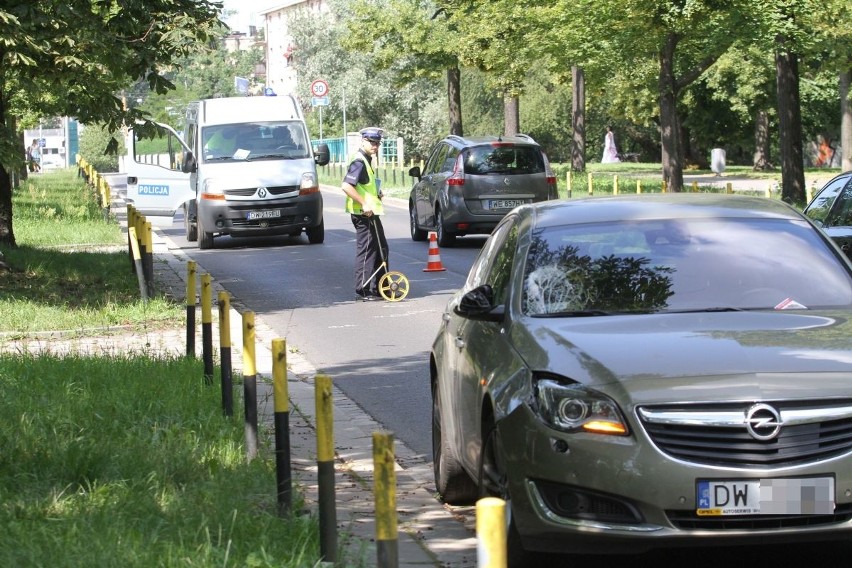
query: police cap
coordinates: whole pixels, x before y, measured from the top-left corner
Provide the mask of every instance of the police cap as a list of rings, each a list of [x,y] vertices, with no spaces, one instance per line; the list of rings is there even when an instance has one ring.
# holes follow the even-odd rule
[[[384,131],[382,128],[374,127],[368,127],[362,129],[359,131],[362,137],[368,140],[375,141],[381,141]]]

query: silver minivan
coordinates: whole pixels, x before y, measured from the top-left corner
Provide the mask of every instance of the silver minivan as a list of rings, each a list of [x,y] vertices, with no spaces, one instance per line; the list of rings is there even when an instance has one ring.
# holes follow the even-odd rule
[[[489,234],[509,211],[520,205],[557,198],[557,181],[547,157],[541,148],[530,136],[521,134],[514,136],[462,137],[450,134],[434,147],[422,171],[418,165],[409,170],[409,175],[417,179],[410,193],[409,205],[411,238],[415,241],[425,241],[429,231],[436,231],[439,246],[451,246],[457,237],[474,234]]]

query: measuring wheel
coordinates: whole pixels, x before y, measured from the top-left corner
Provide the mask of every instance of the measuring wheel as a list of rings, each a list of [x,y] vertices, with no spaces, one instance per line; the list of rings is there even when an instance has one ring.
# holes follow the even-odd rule
[[[405,298],[409,291],[409,281],[405,275],[397,271],[389,271],[380,278],[378,284],[378,290],[380,294],[385,300],[393,302],[399,301]]]

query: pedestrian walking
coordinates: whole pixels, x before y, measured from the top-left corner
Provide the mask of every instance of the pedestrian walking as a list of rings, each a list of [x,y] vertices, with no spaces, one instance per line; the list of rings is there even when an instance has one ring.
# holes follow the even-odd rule
[[[618,155],[617,147],[615,143],[614,134],[611,126],[607,125],[606,129],[604,149],[601,162],[604,163],[615,163],[620,162]]]
[[[40,172],[41,168],[40,161],[41,163],[41,153],[38,139],[33,139],[32,143],[27,150],[27,159],[30,172],[36,173]]]
[[[360,129],[361,139],[359,148],[352,158],[342,183],[341,188],[347,196],[345,209],[350,215],[356,234],[356,253],[354,275],[356,301],[372,301],[381,299],[378,289],[378,282],[388,269],[387,264],[381,265],[388,260],[388,246],[380,217],[383,213],[382,194],[379,180],[376,176],[373,160],[378,154],[383,136],[383,129],[375,127]]]

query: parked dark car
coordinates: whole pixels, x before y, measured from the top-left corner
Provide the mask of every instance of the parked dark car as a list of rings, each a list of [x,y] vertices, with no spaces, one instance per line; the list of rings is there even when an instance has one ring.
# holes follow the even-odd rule
[[[845,172],[835,177],[823,186],[812,199],[803,212],[823,229],[841,248],[848,255],[852,255],[852,172]]]
[[[430,354],[434,476],[440,497],[449,504],[469,504],[485,493],[508,501],[508,555],[510,565],[521,565],[528,550],[567,553],[638,553],[654,548],[842,540],[852,535],[852,265],[821,231],[790,206],[775,200],[744,196],[683,193],[595,198],[524,205],[508,213],[485,243],[462,289],[449,300]]]
[[[467,138],[453,135],[446,137],[434,147],[421,172],[419,166],[410,169],[409,174],[417,179],[410,193],[409,205],[411,238],[416,241],[426,240],[429,231],[436,231],[439,246],[451,246],[456,237],[477,234],[489,234],[506,213],[520,205],[557,198],[557,180],[542,149],[531,137],[522,134],[511,137],[488,136]]]

